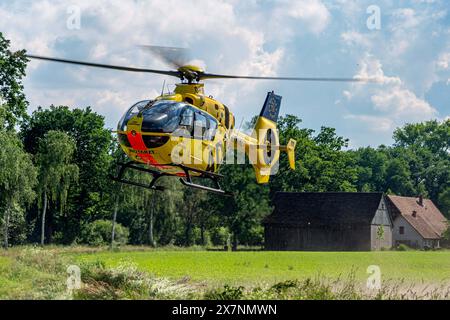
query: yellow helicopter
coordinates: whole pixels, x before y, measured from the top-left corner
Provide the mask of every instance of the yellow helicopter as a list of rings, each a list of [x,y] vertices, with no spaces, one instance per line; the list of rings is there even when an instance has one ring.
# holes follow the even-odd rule
[[[257,182],[261,184],[268,183],[279,160],[280,152],[287,152],[290,168],[295,169],[294,153],[297,141],[291,139],[286,146],[279,146],[277,123],[282,97],[272,92],[268,93],[251,136],[235,129],[235,117],[227,106],[205,94],[203,80],[214,79],[286,80],[309,81],[367,82],[374,79],[350,78],[263,77],[226,75],[207,73],[198,66],[183,64],[172,57],[169,53],[178,52],[176,48],[146,46],[153,52],[170,64],[176,66],[176,70],[170,71],[127,67],[31,55],[26,54],[27,58],[123,71],[158,74],[176,77],[182,81],[176,85],[174,92],[164,93],[153,99],[141,101],[133,105],[121,118],[116,132],[120,146],[129,158],[130,162],[118,164],[118,174],[111,178],[119,182],[155,190],[164,190],[155,183],[163,176],[176,176],[186,186],[221,194],[228,194],[220,188],[219,180],[222,176],[218,172],[222,163],[236,160],[234,153],[230,156],[229,150],[237,150],[246,154],[254,168]],[[147,184],[128,180],[124,178],[127,170],[135,170],[152,175],[151,183]],[[195,183],[193,177],[212,181],[212,186]]]

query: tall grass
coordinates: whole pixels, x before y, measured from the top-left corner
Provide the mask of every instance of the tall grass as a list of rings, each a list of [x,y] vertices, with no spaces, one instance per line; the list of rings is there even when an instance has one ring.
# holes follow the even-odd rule
[[[182,279],[179,281],[174,281],[162,278],[157,278],[145,272],[139,271],[135,265],[131,264],[122,264],[115,268],[106,268],[104,264],[100,262],[84,263],[81,266],[81,272],[83,284],[81,289],[77,290],[74,295],[74,299],[110,299],[114,300],[121,299],[190,299],[199,298],[198,294],[195,287],[189,284],[189,279]]]

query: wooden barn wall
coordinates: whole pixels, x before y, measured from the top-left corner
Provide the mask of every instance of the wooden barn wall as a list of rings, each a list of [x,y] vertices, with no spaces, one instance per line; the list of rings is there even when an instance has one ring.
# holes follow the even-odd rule
[[[389,213],[387,204],[383,197],[372,221],[371,234],[372,250],[390,249],[393,245],[393,230],[392,232],[393,224],[392,219]],[[381,235],[380,229],[384,230]]]
[[[385,249],[391,249],[393,245],[392,228],[391,226],[384,226],[372,225],[371,228],[372,249],[373,251]],[[384,229],[383,230],[382,234],[380,234],[380,228]]]
[[[277,251],[294,251],[298,250],[305,251],[371,251],[371,226],[343,226],[339,228],[314,227],[302,226],[296,227],[276,225],[265,225],[265,249]]]

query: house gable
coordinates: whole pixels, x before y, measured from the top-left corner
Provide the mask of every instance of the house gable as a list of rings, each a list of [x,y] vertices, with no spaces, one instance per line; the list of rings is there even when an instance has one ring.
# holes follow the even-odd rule
[[[383,226],[388,226],[392,227],[393,225],[393,220],[388,209],[386,201],[384,195],[381,199],[381,200],[371,223],[372,225]]]
[[[390,209],[395,220],[400,216],[411,225],[422,238],[427,239],[440,239],[443,233],[447,228],[447,220],[441,213],[431,200],[423,199],[421,204],[418,198],[394,196],[389,195],[388,197]]]

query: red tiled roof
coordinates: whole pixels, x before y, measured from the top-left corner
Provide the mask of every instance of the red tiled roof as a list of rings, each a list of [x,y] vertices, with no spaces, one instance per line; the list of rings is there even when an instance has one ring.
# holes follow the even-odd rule
[[[388,197],[394,207],[394,211],[404,217],[421,236],[426,239],[439,239],[447,228],[447,220],[430,199],[423,199],[423,205],[419,205],[419,198],[394,196],[390,195]]]

